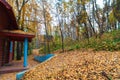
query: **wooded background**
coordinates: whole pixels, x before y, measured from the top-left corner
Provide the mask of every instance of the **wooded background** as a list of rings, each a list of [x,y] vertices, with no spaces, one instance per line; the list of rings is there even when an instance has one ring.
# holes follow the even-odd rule
[[[17,22],[19,25],[19,29],[20,29],[27,32],[32,32],[36,34],[36,37],[33,43],[34,44],[34,48],[40,48],[41,51],[42,50],[49,52],[51,51],[50,47],[54,48],[54,50],[55,50],[61,47],[63,52],[65,50],[65,46],[70,46],[70,44],[75,44],[75,42],[82,42],[83,40],[87,42],[88,44],[90,43],[90,39],[91,37],[100,38],[104,33],[109,32],[116,30],[118,30],[120,27],[120,5],[120,0],[103,0],[102,5],[103,3],[103,6],[99,6],[101,5],[97,3],[97,0],[66,0],[68,1],[62,0],[7,0],[9,3],[13,8],[17,21]],[[76,48],[79,48],[79,45],[76,45]],[[44,48],[41,48],[43,46],[44,44]]]

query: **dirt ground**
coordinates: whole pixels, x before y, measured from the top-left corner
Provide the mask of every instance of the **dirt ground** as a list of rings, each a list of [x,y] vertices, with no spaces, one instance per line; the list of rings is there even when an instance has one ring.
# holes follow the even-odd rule
[[[50,60],[46,62],[40,64],[33,68],[28,72],[27,72],[23,78],[23,80],[120,80],[120,51],[116,52],[109,52],[103,51],[95,52],[90,50],[86,51],[85,50],[81,51],[73,51],[62,53],[54,53],[57,55]],[[17,73],[12,73],[8,74],[0,75],[0,80],[15,80],[15,74]],[[35,62],[31,59],[31,60],[33,63]],[[37,63],[36,63],[32,65],[39,64]]]

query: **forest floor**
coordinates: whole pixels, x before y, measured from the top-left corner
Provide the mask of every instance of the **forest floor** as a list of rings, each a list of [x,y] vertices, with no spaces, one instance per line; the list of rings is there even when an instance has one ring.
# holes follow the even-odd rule
[[[119,80],[120,78],[120,51],[114,52],[104,51],[100,51],[96,52],[91,50],[84,50],[80,51],[76,50],[77,51],[71,51],[63,53],[56,53],[56,56],[50,60],[39,65],[28,72],[24,75],[23,80]]]
[[[74,50],[76,51],[71,51],[62,53],[56,52],[56,56],[54,57],[50,60],[46,62],[42,63],[39,64],[24,75],[23,80],[119,80],[120,78],[120,51],[113,52],[105,51],[99,51],[85,50],[80,50],[82,51]],[[6,74],[0,75],[0,80],[16,80],[15,77],[16,73],[9,73],[11,74]]]

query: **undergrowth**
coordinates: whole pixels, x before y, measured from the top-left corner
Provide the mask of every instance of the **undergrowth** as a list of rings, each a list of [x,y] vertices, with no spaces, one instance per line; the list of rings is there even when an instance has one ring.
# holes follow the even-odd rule
[[[104,51],[102,50],[107,51],[116,51],[120,50],[120,30],[114,30],[116,31],[107,32],[102,35],[101,38],[97,38],[93,37],[89,38],[89,43],[87,39],[76,41],[78,40],[73,40],[69,39],[69,38],[64,40],[64,46],[65,50],[70,51],[78,49],[84,49],[82,48],[86,49],[90,49],[88,48],[95,50],[96,51],[100,51],[100,50]],[[61,46],[60,41],[58,42],[56,41],[54,45],[52,43],[50,46],[50,51],[52,52],[57,50],[61,50]],[[43,46],[40,50],[40,53],[45,51],[44,47]]]
[[[100,37],[102,38],[98,38],[92,37],[89,39],[89,43],[87,39],[85,40],[78,41],[73,44],[69,45],[71,46],[66,46],[66,49],[70,51],[72,50],[86,48],[87,49],[91,48],[96,51],[104,50],[105,51],[116,51],[120,50],[120,30],[116,30],[114,31],[105,33]]]

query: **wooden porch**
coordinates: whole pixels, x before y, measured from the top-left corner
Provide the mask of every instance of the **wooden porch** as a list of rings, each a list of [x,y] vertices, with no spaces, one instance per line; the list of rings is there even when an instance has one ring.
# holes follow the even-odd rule
[[[4,66],[0,67],[0,74],[10,73],[15,72],[19,72],[25,70],[26,70],[35,66],[38,64],[40,64],[34,60],[34,56],[32,55],[30,55],[28,61],[29,63],[27,67],[23,67],[23,57],[22,60],[19,61],[15,60],[11,62],[11,63]]]

